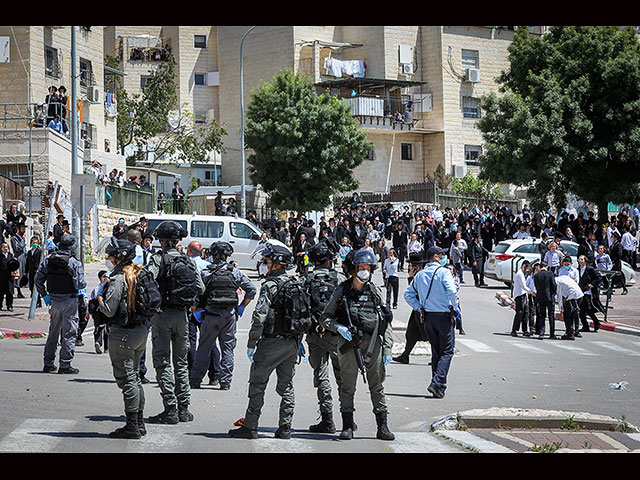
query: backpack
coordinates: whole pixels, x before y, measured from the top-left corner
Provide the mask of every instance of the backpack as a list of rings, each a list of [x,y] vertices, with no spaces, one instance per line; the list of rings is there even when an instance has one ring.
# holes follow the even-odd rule
[[[308,332],[311,328],[313,324],[311,313],[311,301],[303,280],[295,277],[283,281],[278,287],[278,290],[275,295],[275,300],[272,307],[275,315],[274,333],[286,335],[300,335]]]
[[[163,252],[162,257],[165,269],[161,284],[161,291],[164,305],[166,305],[177,308],[187,308],[197,304],[199,300],[199,293],[196,283],[196,276],[199,275],[197,268],[193,261],[187,255],[183,254],[175,256],[169,255]]]
[[[310,294],[311,308],[313,316],[317,321],[322,313],[332,294],[338,284],[338,276],[337,272],[328,270],[326,271],[314,270],[308,282],[308,290]]]
[[[140,270],[136,279],[135,296],[135,312],[143,321],[161,311],[162,299],[158,285],[153,276],[146,268]]]

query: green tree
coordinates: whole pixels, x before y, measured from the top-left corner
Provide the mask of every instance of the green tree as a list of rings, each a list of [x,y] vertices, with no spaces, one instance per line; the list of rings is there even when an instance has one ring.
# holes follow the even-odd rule
[[[493,201],[499,198],[503,193],[499,185],[487,180],[474,177],[471,173],[467,173],[463,178],[453,178],[451,181],[451,189],[462,196],[475,197],[482,201]]]
[[[640,197],[640,47],[634,30],[610,26],[550,27],[550,32],[542,36],[530,34],[525,27],[519,27],[509,48],[510,69],[496,78],[501,90],[481,96],[483,116],[477,125],[484,137],[486,150],[481,160],[481,178],[528,188],[528,195],[533,208],[565,207],[569,192],[598,206],[601,218],[607,214],[607,201],[618,203],[636,202]]]
[[[245,134],[246,146],[254,152],[247,158],[249,173],[254,184],[259,184],[270,197],[270,204],[276,208],[300,211],[320,210],[330,204],[330,194],[354,190],[359,183],[351,171],[362,162],[372,146],[366,139],[366,134],[356,123],[347,107],[335,96],[315,93],[311,81],[288,70],[282,70],[269,82],[265,82],[252,92],[252,100],[248,106]]]
[[[168,61],[160,62],[150,73],[142,88],[142,94],[130,94],[123,88],[118,88],[116,95],[118,114],[117,131],[118,147],[123,155],[127,146],[136,144],[137,152],[127,162],[134,165],[136,161],[143,160],[150,151],[156,154],[156,159],[160,157],[173,161],[208,162],[212,151],[225,152],[222,137],[228,133],[215,119],[197,118],[185,104],[179,105],[175,80],[175,59],[171,56]]]

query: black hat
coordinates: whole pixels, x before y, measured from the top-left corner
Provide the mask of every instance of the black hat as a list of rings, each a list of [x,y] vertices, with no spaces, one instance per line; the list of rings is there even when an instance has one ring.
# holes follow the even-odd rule
[[[409,263],[412,264],[423,264],[427,263],[427,259],[426,259],[423,254],[423,251],[418,252],[410,252],[409,255]]]

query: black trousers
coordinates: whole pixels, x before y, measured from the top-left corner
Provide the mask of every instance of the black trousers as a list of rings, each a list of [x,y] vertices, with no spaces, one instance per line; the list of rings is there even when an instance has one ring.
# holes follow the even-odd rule
[[[534,296],[530,294],[527,294],[527,313],[526,315],[529,328],[529,331],[533,333],[534,331],[538,334],[538,330],[536,322],[536,317],[538,316],[537,307]]]
[[[551,337],[555,336],[555,311],[554,304],[546,305],[536,302],[537,308],[536,329],[539,335],[544,335],[545,331],[545,326],[546,318],[548,315],[549,321],[549,332]]]
[[[6,288],[0,289],[0,309],[2,306],[6,295],[6,307],[13,307],[13,280],[10,280],[11,283],[6,284]]]
[[[564,300],[564,307],[563,312],[565,327],[566,334],[573,336],[579,328],[579,299],[570,299],[568,300]]]
[[[474,284],[477,285],[484,284],[484,263],[483,261],[475,262],[478,264],[475,266],[473,266],[473,260],[471,264],[472,266],[472,272],[474,280]]]
[[[527,295],[523,294],[515,298],[515,304],[516,310],[512,327],[512,333],[516,333],[521,327],[523,333],[528,333],[528,323],[527,316],[528,308]]]
[[[386,295],[386,299],[387,305],[392,305],[397,308],[399,288],[399,276],[391,276],[386,279],[387,280],[386,291],[387,289]],[[391,304],[391,295],[393,292],[393,304]]]
[[[593,303],[592,295],[585,294],[580,301],[579,314],[580,321],[584,329],[587,330],[589,329],[589,325],[587,321],[587,315],[594,323],[594,329],[596,330],[600,329],[600,322],[595,313],[596,309]]]
[[[412,310],[406,329],[406,339],[405,348],[401,356],[408,358],[418,341],[427,341],[426,333],[424,329],[424,325],[420,322],[420,312],[418,311]]]

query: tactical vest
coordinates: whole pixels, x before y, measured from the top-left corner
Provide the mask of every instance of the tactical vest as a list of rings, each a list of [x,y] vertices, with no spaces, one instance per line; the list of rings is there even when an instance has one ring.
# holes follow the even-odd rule
[[[343,301],[347,302],[349,309],[351,320],[354,326],[366,333],[370,334],[374,332],[377,324],[379,325],[379,333],[383,332],[382,327],[384,326],[380,323],[380,316],[378,312],[379,302],[374,293],[374,287],[369,283],[360,291],[352,287],[351,278],[347,282],[343,283]],[[348,325],[349,321],[343,306],[337,312],[336,321],[343,325]]]
[[[274,294],[265,320],[263,333],[268,335],[299,336],[309,331],[312,325],[310,299],[302,280],[285,274],[267,280],[272,284],[268,288],[278,288]]]
[[[72,273],[69,266],[70,259],[72,254],[57,252],[49,256],[47,268],[47,292],[53,294],[77,294],[78,292],[74,285]]]
[[[209,265],[207,268],[211,273],[206,283],[206,288],[203,297],[204,303],[208,306],[214,308],[232,308],[237,306],[239,300],[237,291],[238,287],[233,274],[234,267],[230,264],[222,262]]]
[[[338,284],[338,273],[333,270],[315,268],[307,277],[307,283],[311,301],[312,314],[315,322],[318,320]]]

